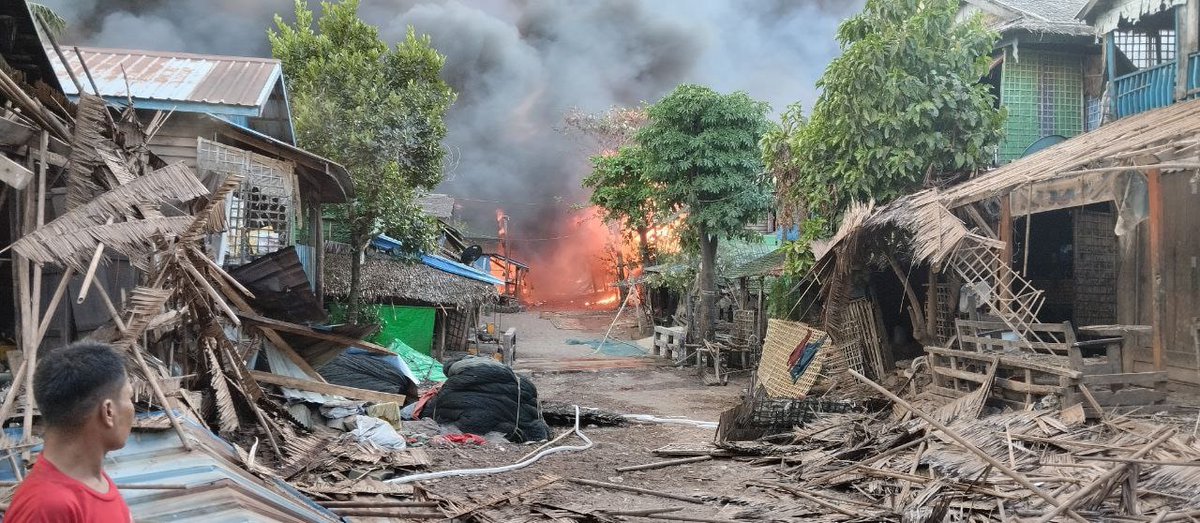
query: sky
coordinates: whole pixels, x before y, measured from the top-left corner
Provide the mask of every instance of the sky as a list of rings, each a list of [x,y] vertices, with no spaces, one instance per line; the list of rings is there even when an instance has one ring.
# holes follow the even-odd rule
[[[579,184],[588,173],[587,157],[597,152],[594,145],[563,132],[563,116],[573,107],[597,112],[615,105],[630,106],[657,101],[680,83],[700,83],[722,92],[743,91],[770,104],[774,115],[796,101],[809,109],[818,95],[816,83],[823,69],[840,52],[835,36],[838,23],[861,9],[862,0],[361,0],[360,15],[392,42],[403,38],[408,26],[431,36],[434,47],[448,56],[443,75],[460,94],[448,117],[446,181],[437,189],[457,197],[460,216],[476,231],[494,230],[496,208],[505,208],[514,237],[539,238],[570,237],[563,230],[589,195]],[[91,46],[238,55],[270,56],[265,34],[277,12],[287,21],[294,20],[291,0],[41,0],[69,21],[63,42]]]

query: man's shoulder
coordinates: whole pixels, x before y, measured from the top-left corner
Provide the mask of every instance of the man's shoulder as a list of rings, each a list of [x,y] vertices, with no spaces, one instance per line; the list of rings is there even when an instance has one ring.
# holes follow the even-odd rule
[[[28,521],[36,522],[45,521],[83,521],[84,512],[82,502],[69,487],[51,482],[40,482],[36,484],[22,485],[14,495],[13,501],[5,515],[4,523],[18,523]]]

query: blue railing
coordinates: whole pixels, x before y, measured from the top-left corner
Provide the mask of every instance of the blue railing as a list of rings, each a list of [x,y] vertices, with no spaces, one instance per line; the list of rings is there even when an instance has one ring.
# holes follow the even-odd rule
[[[1193,53],[1189,55],[1188,63],[1187,80],[1188,93],[1192,93],[1188,95],[1189,99],[1194,98],[1198,95],[1193,92],[1200,88],[1200,53]]]
[[[1116,78],[1114,82],[1115,96],[1115,110],[1118,118],[1140,113],[1153,109],[1170,105],[1174,100],[1175,77],[1177,73],[1175,61],[1170,61],[1148,69],[1140,70],[1131,74]]]

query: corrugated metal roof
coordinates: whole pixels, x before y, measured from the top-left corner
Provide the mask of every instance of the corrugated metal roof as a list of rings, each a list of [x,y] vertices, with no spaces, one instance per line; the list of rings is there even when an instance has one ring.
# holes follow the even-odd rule
[[[79,47],[79,52],[101,95],[109,99],[124,100],[131,94],[135,101],[158,101],[176,104],[177,110],[218,113],[260,115],[262,106],[283,73],[279,60],[249,57],[239,57]],[[65,93],[78,96],[78,91],[57,54],[50,52],[49,57]],[[90,83],[77,55],[70,48],[65,50],[68,65],[87,91]]]
[[[122,489],[121,493],[136,521],[192,521],[204,523],[254,521],[335,522],[341,519],[281,481],[265,481],[245,470],[237,453],[230,444],[184,416],[181,422],[195,448],[190,452],[183,448],[175,431],[154,431],[134,430],[123,448],[109,453],[105,460],[105,471],[118,485],[149,484],[184,488],[152,489]],[[15,480],[10,466],[0,469],[0,480]],[[40,445],[31,450],[40,453]]]

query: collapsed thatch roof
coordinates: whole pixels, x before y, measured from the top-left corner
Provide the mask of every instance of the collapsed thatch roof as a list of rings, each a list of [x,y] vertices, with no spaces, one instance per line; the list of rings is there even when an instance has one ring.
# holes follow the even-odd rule
[[[364,300],[371,301],[394,299],[449,306],[468,307],[497,298],[496,286],[447,273],[418,262],[408,262],[388,257],[368,256],[363,265],[361,286]],[[352,258],[348,255],[326,253],[325,291],[328,296],[343,298],[349,295]]]
[[[914,258],[921,261],[941,262],[956,250],[961,240],[970,233],[965,223],[949,211],[1010,193],[1019,198],[1050,186],[1079,188],[1077,198],[1096,197],[1091,193],[1106,194],[1094,188],[1099,185],[1114,186],[1113,175],[1126,170],[1144,170],[1157,167],[1165,171],[1195,168],[1195,163],[1175,163],[1180,159],[1194,159],[1200,151],[1200,100],[1191,100],[1122,119],[945,189],[931,188],[907,195],[881,207],[857,206],[848,211],[837,234],[826,244],[814,246],[814,253],[820,260],[843,239],[857,231],[895,227],[911,232]],[[1124,186],[1115,186],[1111,188],[1119,194]],[[1025,205],[1038,206],[1031,198]]]

